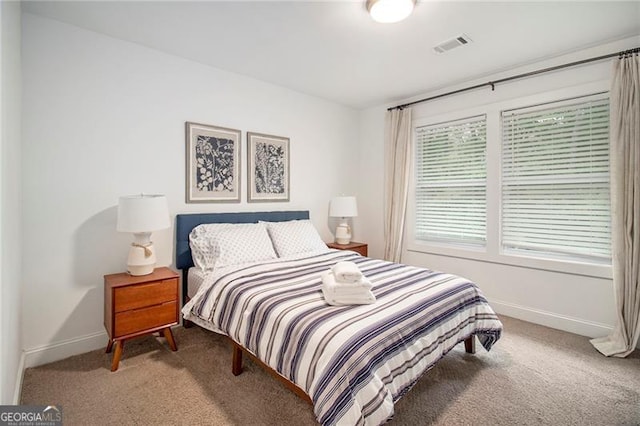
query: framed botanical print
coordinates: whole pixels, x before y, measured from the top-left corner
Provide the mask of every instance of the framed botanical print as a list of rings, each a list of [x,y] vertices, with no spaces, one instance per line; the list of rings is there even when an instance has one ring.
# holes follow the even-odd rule
[[[240,202],[240,153],[241,131],[232,129],[190,122],[186,122],[186,203],[224,202]]]
[[[289,138],[248,132],[247,136],[248,150],[248,202],[258,202],[289,201],[290,194],[289,175]]]

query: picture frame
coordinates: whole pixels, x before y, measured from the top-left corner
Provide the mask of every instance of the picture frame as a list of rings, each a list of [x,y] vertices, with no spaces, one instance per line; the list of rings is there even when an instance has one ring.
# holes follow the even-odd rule
[[[241,172],[240,156],[241,146],[241,130],[191,122],[185,122],[186,144],[186,189],[185,193],[186,203],[203,203],[222,202],[239,203],[241,198],[241,184],[240,180]]]
[[[248,158],[247,166],[248,172],[248,202],[286,202],[290,200],[290,163],[289,138],[252,132],[247,132]]]

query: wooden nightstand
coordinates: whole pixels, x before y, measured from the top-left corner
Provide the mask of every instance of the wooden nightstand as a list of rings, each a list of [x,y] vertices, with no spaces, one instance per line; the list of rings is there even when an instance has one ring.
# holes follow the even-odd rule
[[[330,248],[342,250],[349,250],[354,251],[364,256],[368,256],[368,244],[364,243],[356,242],[351,241],[349,244],[327,243],[327,246]]]
[[[111,371],[117,371],[125,340],[158,331],[162,331],[171,349],[176,352],[177,347],[170,327],[179,323],[179,275],[167,267],[155,268],[152,274],[141,276],[132,276],[127,273],[104,275],[104,324],[109,336],[109,340],[106,350],[107,354],[111,351],[115,342],[115,349],[112,362]]]

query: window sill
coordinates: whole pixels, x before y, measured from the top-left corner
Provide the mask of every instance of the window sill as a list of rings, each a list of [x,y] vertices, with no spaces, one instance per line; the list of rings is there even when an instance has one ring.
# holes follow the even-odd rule
[[[610,265],[572,261],[564,261],[500,253],[489,253],[486,247],[463,247],[450,244],[440,244],[432,243],[428,244],[414,241],[406,246],[407,251],[483,262],[525,268],[592,277],[607,279],[612,279],[612,269]]]

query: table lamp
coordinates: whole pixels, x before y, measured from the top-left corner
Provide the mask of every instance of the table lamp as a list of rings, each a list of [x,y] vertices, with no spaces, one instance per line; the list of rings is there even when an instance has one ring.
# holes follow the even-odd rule
[[[134,276],[148,275],[154,271],[156,260],[155,249],[150,238],[152,231],[169,228],[170,224],[167,201],[164,195],[158,195],[140,194],[120,197],[118,206],[117,223],[117,231],[134,233],[134,241],[131,245],[127,261],[127,271]]]
[[[347,218],[352,217],[356,217],[358,213],[356,199],[354,196],[342,196],[338,197],[334,197],[330,203],[329,215],[332,217],[341,217],[341,223],[337,226],[335,234],[335,240],[337,244],[349,244],[351,237],[351,229],[347,222]]]

